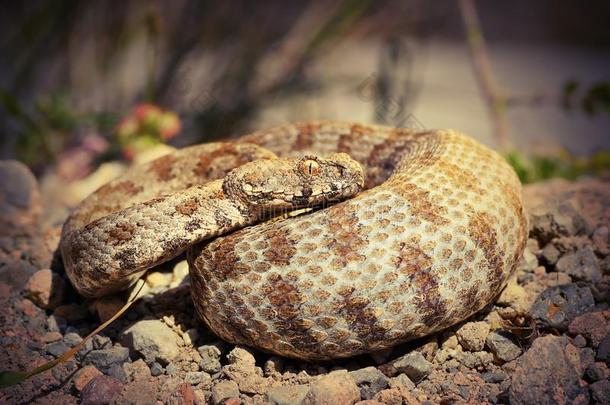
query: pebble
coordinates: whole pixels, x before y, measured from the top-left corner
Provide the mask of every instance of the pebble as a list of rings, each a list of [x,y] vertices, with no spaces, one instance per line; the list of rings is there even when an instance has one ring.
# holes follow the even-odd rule
[[[146,277],[146,282],[150,288],[163,287],[168,286],[170,283],[172,278],[172,274],[165,273],[161,272],[150,272]]]
[[[246,348],[236,347],[227,354],[227,360],[229,364],[233,364],[239,366],[251,367],[255,366],[255,359],[253,355]]]
[[[85,386],[94,378],[103,374],[94,366],[92,365],[87,365],[82,368],[76,372],[73,379],[74,386],[78,392],[82,391]]]
[[[112,346],[112,342],[110,338],[102,335],[97,334],[92,337],[92,342],[93,348],[97,350],[110,348]]]
[[[172,274],[172,280],[170,284],[170,288],[175,288],[179,286],[188,282],[188,277],[189,273],[188,264],[186,260],[184,260],[179,262],[174,266]]]
[[[0,226],[3,230],[3,233],[10,234],[11,231],[22,232],[24,226],[35,224],[38,220],[41,211],[40,196],[37,180],[27,166],[15,160],[0,160]]]
[[[142,355],[147,363],[151,363],[156,361],[162,364],[168,364],[177,357],[179,353],[179,349],[177,341],[180,337],[169,327],[161,321],[156,319],[147,319],[138,321],[124,330],[121,334],[121,341],[126,346]]]
[[[537,257],[533,254],[529,248],[525,248],[521,260],[518,267],[519,270],[530,273],[538,266],[538,261]]]
[[[63,342],[70,347],[74,347],[75,346],[83,340],[81,336],[76,333],[72,332],[66,334],[63,338]]]
[[[601,341],[610,331],[610,311],[605,311],[603,312],[589,312],[575,318],[570,324],[568,329],[571,335],[582,335],[588,339],[594,348],[598,347]]]
[[[607,334],[601,341],[597,349],[596,359],[600,361],[604,361],[606,364],[610,366],[610,334]]]
[[[558,202],[547,201],[541,205],[529,208],[531,235],[535,237],[540,243],[549,243],[554,237],[576,235],[585,228],[585,222],[581,215],[574,208],[570,201],[565,201],[557,200]]]
[[[330,373],[315,381],[311,386],[302,403],[308,405],[348,405],[353,404],[360,400],[360,391],[352,378],[348,375],[346,371],[341,370]]]
[[[93,350],[87,354],[84,360],[84,364],[92,364],[102,371],[109,371],[113,365],[120,365],[129,359],[129,349],[125,347],[116,346],[108,349]]]
[[[540,294],[532,306],[530,313],[533,318],[541,323],[542,326],[553,328],[563,331],[567,329],[569,324],[575,317],[591,310],[595,305],[593,296],[589,287],[580,287],[575,284],[567,284],[549,288]]]
[[[585,374],[590,381],[598,381],[604,379],[608,379],[610,376],[610,370],[606,364],[602,362],[592,362],[586,369]]]
[[[69,350],[69,348],[64,342],[60,341],[48,344],[45,348],[46,352],[57,358],[58,357]]]
[[[559,258],[561,254],[559,250],[551,243],[548,243],[543,249],[541,254],[546,263],[550,265],[555,265],[559,259]]]
[[[276,405],[298,405],[302,404],[306,396],[309,391],[309,385],[294,385],[292,386],[286,386],[274,387],[269,389],[266,394],[267,401],[268,401]]]
[[[359,388],[361,398],[366,399],[372,399],[379,391],[388,387],[389,385],[389,379],[380,371],[375,367],[367,367],[361,369],[349,372],[349,374]]]
[[[202,370],[209,373],[215,373],[221,370],[221,366],[220,359],[221,351],[217,345],[202,345],[197,350],[201,357],[199,365]]]
[[[565,273],[577,280],[582,280],[594,283],[594,284],[600,282],[602,278],[602,273],[597,259],[593,250],[590,246],[585,246],[585,247],[577,250],[576,252],[565,255],[560,258],[555,267],[557,271]]]
[[[597,227],[592,236],[593,245],[596,252],[601,255],[606,256],[610,254],[610,245],[609,247],[610,239],[610,234],[608,226],[603,226]]]
[[[153,362],[150,366],[150,371],[152,376],[158,376],[162,374],[163,374],[164,370],[162,366],[158,363],[157,362]]]
[[[456,336],[459,343],[465,350],[472,351],[481,351],[485,345],[485,340],[489,332],[490,328],[489,324],[486,322],[480,321],[478,322],[469,322],[462,325],[456,332]]]
[[[578,357],[571,354],[578,349],[570,344],[566,336],[559,337],[548,335],[535,340],[529,350],[517,360],[509,389],[510,404],[552,403],[556,403],[557,398],[562,398],[562,402],[569,403],[588,403],[589,395],[587,388],[581,384],[579,365],[573,362],[579,362]]]
[[[278,373],[282,373],[284,369],[284,358],[277,356],[271,356],[265,363],[263,368],[265,375],[269,376]]]
[[[62,334],[56,331],[51,331],[53,332],[48,332],[43,335],[40,339],[41,342],[45,343],[49,343],[58,341],[62,339]]]
[[[109,404],[113,402],[114,398],[118,396],[123,388],[123,384],[119,381],[112,377],[104,375],[100,375],[90,380],[83,388],[81,394],[81,405],[90,405]]]
[[[25,286],[25,293],[34,303],[40,307],[47,309],[54,309],[60,304],[63,299],[65,288],[65,282],[59,274],[53,272],[49,269],[43,269],[34,273],[28,280]]]
[[[603,404],[605,405],[610,404],[610,381],[606,380],[601,380],[594,383],[589,386],[591,394],[592,399],[595,404]]]
[[[185,375],[184,380],[191,385],[197,385],[202,383],[207,384],[211,383],[212,380],[210,375],[208,373],[201,371],[197,371],[195,372],[187,372]]]
[[[141,358],[132,363],[124,363],[122,368],[128,381],[140,381],[147,380],[151,375],[151,371],[144,361]]]
[[[225,400],[230,398],[239,397],[239,390],[237,384],[232,381],[224,380],[212,386],[211,395],[211,401],[213,405],[221,404]]]
[[[100,321],[105,322],[113,316],[123,307],[125,303],[125,299],[118,295],[111,295],[103,297],[97,299],[94,304],[95,310],[97,314]]]
[[[499,383],[507,379],[507,375],[505,373],[501,372],[486,372],[481,374],[481,378],[485,381],[489,383]]]
[[[391,388],[404,387],[410,390],[411,390],[415,389],[415,385],[409,378],[406,374],[402,373],[397,376],[390,379],[389,382],[389,387]]]
[[[182,338],[185,346],[193,346],[199,337],[199,333],[196,328],[191,328],[182,334]]]
[[[503,331],[493,331],[487,336],[486,343],[487,346],[497,358],[505,362],[514,360],[522,354],[522,350],[516,342],[516,339],[510,333]]]
[[[405,355],[394,361],[393,365],[398,371],[406,374],[413,382],[417,383],[427,376],[433,370],[433,366],[420,352],[414,351]]]

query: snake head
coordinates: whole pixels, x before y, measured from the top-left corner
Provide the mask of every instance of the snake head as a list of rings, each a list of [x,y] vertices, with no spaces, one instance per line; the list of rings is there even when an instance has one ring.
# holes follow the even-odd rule
[[[223,182],[223,190],[227,195],[235,198],[242,202],[259,214],[266,214],[300,208],[324,205],[328,203],[338,201],[356,195],[364,186],[364,175],[362,167],[345,153],[337,153],[324,158],[313,156],[307,156],[300,158],[284,158],[261,160],[248,163],[229,172]]]

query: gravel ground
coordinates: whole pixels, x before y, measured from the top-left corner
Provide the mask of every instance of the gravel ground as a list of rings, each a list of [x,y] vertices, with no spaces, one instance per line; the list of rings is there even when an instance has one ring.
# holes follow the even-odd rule
[[[122,317],[94,339],[71,360],[16,387],[0,391],[0,403],[56,403],[287,404],[326,404],[537,403],[610,403],[610,311],[608,307],[610,286],[610,184],[594,178],[571,182],[558,180],[526,186],[525,194],[531,221],[530,239],[520,267],[496,302],[464,323],[424,339],[397,346],[391,350],[332,362],[308,363],[285,359],[220,341],[197,318],[191,302],[186,263],[180,259],[166,264],[147,275],[147,294]],[[95,302],[79,298],[68,283],[56,251],[62,221],[48,219],[62,216],[49,212],[47,195],[41,195],[34,177],[18,162],[0,161],[0,328],[0,361],[3,369],[28,369],[60,355],[122,306],[124,297],[109,297]]]

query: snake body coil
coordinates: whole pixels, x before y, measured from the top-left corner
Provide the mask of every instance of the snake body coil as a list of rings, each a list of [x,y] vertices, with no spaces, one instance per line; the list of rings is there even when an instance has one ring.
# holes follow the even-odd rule
[[[97,297],[125,287],[146,269],[140,267],[127,276],[119,270],[142,257],[154,257],[146,266],[166,260],[188,247],[193,299],[199,315],[216,334],[232,343],[249,345],[282,355],[310,360],[338,358],[378,350],[443,329],[465,319],[484,307],[500,292],[519,261],[526,242],[527,222],[523,207],[519,179],[501,156],[461,133],[449,130],[419,133],[406,129],[326,121],[288,125],[242,137],[233,144],[208,144],[176,152],[108,184],[82,203],[64,225],[61,246],[68,275],[79,292]],[[177,190],[225,176],[229,170],[250,161],[253,166],[271,164],[270,151],[285,158],[346,152],[366,169],[365,190],[356,197],[310,214],[260,223],[197,245],[184,239],[189,227],[200,230],[202,223],[216,223],[214,236],[234,228],[221,226],[226,215],[209,200],[186,197]],[[159,218],[169,213],[142,209],[158,200],[159,194],[174,192],[179,201],[170,214],[185,217],[180,221]],[[99,223],[122,209],[132,213],[130,220]],[[158,239],[146,239],[147,232],[134,232],[133,228],[168,234],[161,244]],[[108,259],[112,266],[98,266],[95,261]],[[249,212],[229,210],[231,214],[249,216]],[[236,224],[244,227],[255,220]],[[350,194],[342,191],[339,199]]]

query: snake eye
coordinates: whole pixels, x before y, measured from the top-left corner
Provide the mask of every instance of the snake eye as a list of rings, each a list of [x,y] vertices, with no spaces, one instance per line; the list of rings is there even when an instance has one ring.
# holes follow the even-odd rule
[[[320,166],[318,162],[312,159],[305,159],[301,162],[300,167],[300,169],[302,173],[310,176],[314,176],[318,174],[320,170]]]

